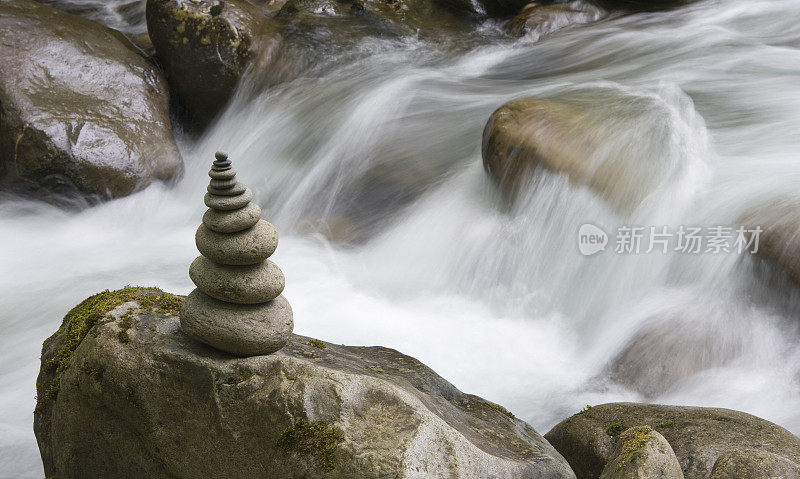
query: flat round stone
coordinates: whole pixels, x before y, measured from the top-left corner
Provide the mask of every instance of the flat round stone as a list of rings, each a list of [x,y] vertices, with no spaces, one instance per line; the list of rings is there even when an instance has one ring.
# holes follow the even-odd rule
[[[250,265],[262,262],[275,252],[278,242],[278,236],[277,231],[272,224],[261,218],[254,226],[246,230],[234,233],[216,233],[201,223],[195,237],[197,247],[201,254],[215,263],[227,265]]]
[[[199,256],[194,260],[189,269],[189,276],[194,283],[202,292],[219,300],[240,304],[251,304],[267,302],[277,297],[284,290],[285,282],[283,273],[275,264],[268,260],[255,265],[237,266],[216,264],[203,256]]]
[[[253,192],[248,188],[246,188],[243,194],[236,196],[224,196],[214,195],[207,193],[204,198],[205,205],[216,210],[227,211],[239,209],[245,207],[253,198]]]
[[[244,184],[240,182],[236,182],[232,187],[228,188],[216,188],[211,185],[207,186],[207,191],[213,195],[230,196],[238,195],[243,193],[247,188]]]
[[[231,168],[223,171],[210,170],[208,174],[212,179],[224,180],[233,179],[237,173],[235,168]]]
[[[252,227],[260,220],[261,210],[260,206],[254,203],[250,202],[243,208],[230,211],[219,211],[212,209],[207,210],[203,217],[203,224],[214,232],[221,233],[232,233],[245,230]]]
[[[269,302],[251,305],[238,305],[217,300],[196,289],[185,300],[180,311],[180,319],[181,329],[192,338],[218,349],[229,353],[242,356],[265,355],[280,350],[290,339],[293,327],[293,315],[289,303],[282,295]]]
[[[211,179],[209,186],[215,189],[226,189],[234,187],[237,183],[234,178],[229,179],[219,180]]]

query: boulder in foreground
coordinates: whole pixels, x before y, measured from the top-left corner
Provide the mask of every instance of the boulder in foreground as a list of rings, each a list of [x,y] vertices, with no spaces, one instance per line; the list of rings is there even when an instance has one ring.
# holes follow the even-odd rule
[[[128,288],[91,297],[69,312],[58,332],[45,341],[37,386],[38,398],[34,427],[47,475],[62,478],[95,477],[194,478],[198,477],[275,478],[391,478],[574,478],[568,464],[533,428],[483,399],[462,393],[417,360],[387,348],[339,346],[295,335],[281,351],[270,355],[240,358],[222,353],[188,338],[180,329],[177,315],[182,299],[153,288]]]
[[[708,479],[718,459],[728,452],[749,448],[771,454],[792,464],[800,457],[800,439],[781,427],[763,419],[741,412],[727,409],[628,403],[610,403],[589,408],[561,422],[544,436],[567,459],[579,479],[593,479],[599,477],[613,455],[616,442],[619,436],[625,429],[637,426],[649,426],[666,438],[678,459],[686,479]],[[742,458],[743,464],[756,458]]]
[[[143,188],[155,180],[167,180],[181,171],[182,162],[172,135],[168,109],[168,88],[159,70],[143,58],[121,34],[90,21],[28,0],[3,0],[0,4],[0,55],[5,61],[0,76],[0,182],[14,191],[46,198],[59,203],[87,198],[90,202],[124,196]]]

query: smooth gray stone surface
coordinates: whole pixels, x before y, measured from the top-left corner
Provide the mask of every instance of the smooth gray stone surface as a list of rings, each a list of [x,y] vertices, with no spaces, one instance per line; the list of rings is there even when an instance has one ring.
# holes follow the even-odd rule
[[[279,350],[285,345],[291,336],[293,325],[292,310],[288,302],[282,295],[269,302],[250,305],[240,305],[217,300],[195,289],[185,300],[180,311],[180,319],[181,329],[190,336],[217,349],[240,356],[266,355]]]
[[[241,195],[235,196],[219,196],[206,193],[204,200],[205,205],[216,210],[226,211],[239,209],[245,207],[253,198],[253,193],[248,187]]]
[[[215,189],[228,189],[234,187],[237,183],[234,177],[230,179],[222,179],[224,180],[211,179],[209,186]]]
[[[268,260],[258,264],[243,266],[220,265],[213,262],[203,256],[199,256],[194,260],[189,269],[190,278],[199,289],[208,295],[220,300],[240,304],[251,304],[267,302],[275,298],[282,293],[285,285],[285,279],[283,273],[275,264]]]
[[[274,226],[265,220],[261,219],[250,229],[234,233],[216,233],[201,223],[195,237],[197,247],[201,254],[215,263],[227,265],[251,265],[259,263],[265,260],[274,253],[278,243],[278,234]]]
[[[244,193],[247,188],[244,184],[240,182],[236,182],[232,187],[226,188],[216,188],[211,185],[207,187],[207,192],[213,195],[230,196],[238,195]]]
[[[218,233],[232,233],[245,230],[253,226],[260,220],[261,210],[260,206],[251,202],[243,208],[237,210],[225,211],[219,211],[212,209],[207,210],[203,217],[203,224],[210,229]]]
[[[231,168],[223,171],[214,170],[210,170],[208,174],[212,179],[221,179],[219,180],[231,179],[235,177],[237,172],[235,168]]]

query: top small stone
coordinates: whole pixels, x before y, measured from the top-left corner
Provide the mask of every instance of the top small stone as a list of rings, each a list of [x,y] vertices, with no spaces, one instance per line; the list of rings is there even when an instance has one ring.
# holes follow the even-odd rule
[[[215,155],[216,160],[214,161],[212,166],[212,170],[218,170],[216,171],[225,170],[231,168],[231,162],[228,158],[228,156],[225,152],[218,151]]]

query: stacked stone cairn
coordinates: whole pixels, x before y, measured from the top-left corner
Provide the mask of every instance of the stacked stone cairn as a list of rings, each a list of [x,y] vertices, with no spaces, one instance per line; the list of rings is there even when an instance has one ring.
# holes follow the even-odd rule
[[[211,179],[204,202],[209,207],[196,233],[196,244],[201,255],[194,260],[189,269],[190,278],[197,287],[186,299],[180,311],[180,323],[184,332],[195,339],[226,352],[242,356],[270,354],[282,348],[290,338],[293,327],[292,310],[287,300],[281,294],[285,286],[284,274],[275,264],[267,259],[277,248],[278,234],[273,225],[261,218],[261,207],[251,202],[254,193],[236,179],[236,171],[225,153],[218,152],[209,174]]]

